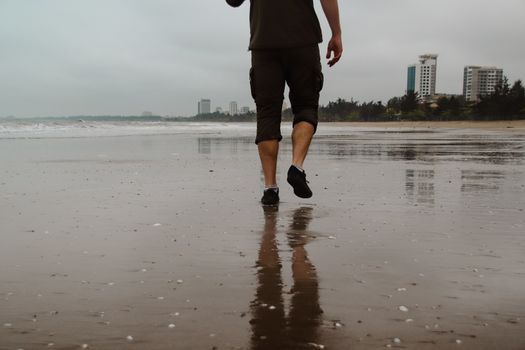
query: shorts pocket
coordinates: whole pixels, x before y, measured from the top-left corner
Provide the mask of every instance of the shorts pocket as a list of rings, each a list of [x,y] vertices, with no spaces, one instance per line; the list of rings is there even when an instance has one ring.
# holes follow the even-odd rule
[[[321,63],[319,62],[314,71],[314,87],[315,93],[319,93],[323,89],[324,83],[324,76],[322,72],[322,70]]]
[[[256,98],[255,89],[255,72],[253,67],[251,67],[249,73],[250,85],[250,89],[253,100],[254,99]]]
[[[318,77],[318,85],[317,83],[318,88],[318,92],[321,92],[323,88],[324,84],[324,76],[322,72],[319,72]]]

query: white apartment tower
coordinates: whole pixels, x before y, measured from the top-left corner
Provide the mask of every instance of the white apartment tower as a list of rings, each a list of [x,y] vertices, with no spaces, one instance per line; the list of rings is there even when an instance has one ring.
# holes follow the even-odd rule
[[[437,63],[438,54],[427,54],[419,56],[419,63],[408,66],[407,92],[417,92],[421,98],[427,98],[435,95],[436,87]]]
[[[211,100],[209,99],[201,99],[198,103],[198,115],[209,114],[211,113]]]
[[[503,81],[503,69],[495,67],[483,66],[466,66],[464,69],[463,94],[466,101],[473,102],[478,102],[480,97],[483,96],[489,95],[495,91],[495,87]]]
[[[229,107],[230,115],[238,115],[238,105],[236,101],[231,101]]]

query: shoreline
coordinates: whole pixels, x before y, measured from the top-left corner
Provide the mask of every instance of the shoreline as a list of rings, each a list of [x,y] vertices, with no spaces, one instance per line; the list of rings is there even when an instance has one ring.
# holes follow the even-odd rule
[[[68,121],[64,123],[53,121],[46,121],[15,124],[0,124],[0,139],[22,138],[85,137],[97,137],[161,135],[196,134],[202,135],[209,134],[224,135],[228,136],[251,135],[255,132],[256,122],[227,122],[215,121],[178,123],[180,122],[150,122],[144,121],[136,123],[127,121],[107,121],[101,120],[82,123]],[[362,122],[320,122],[319,134],[329,134],[333,132],[338,133],[342,131],[353,133],[363,129],[368,129],[378,131],[382,129],[386,130],[405,129],[410,131],[425,130],[451,130],[455,129],[492,131],[514,135],[525,132],[525,120],[503,120],[499,121],[406,121]],[[293,124],[289,121],[283,121],[282,126],[287,133]]]
[[[335,125],[361,127],[396,128],[468,128],[479,129],[496,130],[517,131],[521,131],[525,130],[525,120],[499,120],[497,121],[402,121],[380,122],[319,122],[325,125]]]

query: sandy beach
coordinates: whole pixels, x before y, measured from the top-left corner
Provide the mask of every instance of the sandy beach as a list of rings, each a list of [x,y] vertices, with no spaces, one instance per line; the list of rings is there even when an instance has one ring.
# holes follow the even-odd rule
[[[397,128],[430,128],[434,129],[445,128],[458,128],[496,130],[502,130],[511,131],[515,130],[520,132],[525,129],[525,120],[498,120],[494,121],[410,121],[388,122],[361,122],[335,123],[338,125],[345,125],[357,127]]]
[[[417,349],[492,349],[521,350],[525,348],[525,121],[486,123],[448,122],[364,123],[322,124],[312,146],[305,168],[315,196],[307,201],[294,197],[284,177],[291,155],[289,136],[282,141],[279,165],[281,204],[276,208],[263,208],[259,202],[262,186],[252,126],[179,132],[109,135],[86,128],[74,137],[58,132],[35,137],[14,133],[0,139],[0,349],[367,349],[390,348]]]

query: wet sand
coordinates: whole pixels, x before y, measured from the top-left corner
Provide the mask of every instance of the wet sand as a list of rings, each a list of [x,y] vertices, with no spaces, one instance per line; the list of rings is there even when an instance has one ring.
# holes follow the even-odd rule
[[[512,129],[447,127],[430,129],[423,126],[369,127],[359,124],[355,132],[333,126],[324,128],[314,140],[306,167],[314,197],[306,201],[294,197],[285,180],[291,149],[288,137],[282,143],[279,168],[282,202],[278,208],[264,208],[258,203],[261,193],[261,175],[251,134],[163,135],[115,137],[0,139],[0,349],[9,349],[247,349],[373,349],[389,347],[411,349],[525,349],[525,131]]]
[[[419,129],[424,128],[429,128],[433,129],[438,128],[452,128],[456,129],[458,128],[479,129],[496,130],[515,131],[522,132],[525,128],[525,120],[497,120],[493,121],[409,121],[387,122],[351,122],[335,123],[338,125],[343,125],[359,127],[394,128],[415,128]]]

